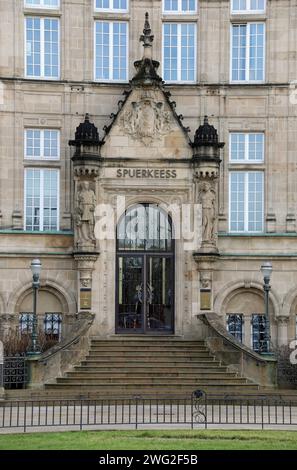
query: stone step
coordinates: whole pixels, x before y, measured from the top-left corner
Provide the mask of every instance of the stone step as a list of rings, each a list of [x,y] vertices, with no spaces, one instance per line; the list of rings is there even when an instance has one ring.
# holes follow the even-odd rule
[[[173,379],[171,378],[190,379],[192,378],[196,380],[200,378],[204,379],[221,378],[227,378],[238,377],[235,373],[229,372],[224,372],[220,371],[208,372],[210,371],[200,372],[196,373],[192,371],[186,372],[181,371],[173,372],[146,372],[142,370],[137,373],[135,372],[126,372],[122,371],[118,372],[114,371],[107,373],[95,374],[92,372],[81,372],[73,371],[66,374],[65,378],[69,379],[69,378],[78,380],[82,379],[99,380],[97,379],[103,380],[111,378],[116,379],[125,379],[127,378],[135,380],[141,379],[145,380],[147,378],[151,380],[153,378],[159,379],[160,378],[166,378]]]
[[[227,367],[223,366],[219,367],[217,363],[212,362],[210,363],[198,363],[197,365],[193,364],[183,363],[174,366],[170,363],[169,365],[152,365],[149,363],[144,363],[140,366],[139,363],[131,365],[130,363],[125,365],[121,364],[120,370],[129,374],[136,372],[143,371],[143,373],[165,373],[191,371],[194,373],[208,373],[209,369],[211,372],[218,370],[222,372],[226,372],[228,371]],[[107,363],[107,365],[85,365],[75,366],[72,371],[91,373],[110,373],[115,370],[118,370],[117,364],[113,364]]]
[[[95,352],[100,353],[105,352],[125,352],[123,353],[129,352],[133,353],[144,352],[158,352],[162,353],[169,352],[174,352],[174,353],[178,351],[182,353],[186,353],[190,352],[197,353],[210,353],[205,347],[188,347],[184,346],[175,348],[172,346],[165,346],[163,347],[150,345],[148,346],[144,345],[140,346],[132,346],[128,345],[116,346],[107,346],[103,345],[101,346],[91,346],[90,352]]]
[[[75,384],[79,386],[83,385],[98,386],[104,386],[111,384],[127,386],[150,385],[171,385],[175,386],[180,385],[180,386],[193,384],[196,388],[198,383],[200,386],[207,385],[217,385],[222,384],[231,385],[239,383],[247,383],[246,379],[239,377],[232,377],[228,378],[224,377],[212,378],[184,378],[180,381],[178,377],[168,377],[164,378],[156,377],[126,377],[121,379],[112,377],[105,376],[98,378],[81,378],[71,377],[57,378],[57,383],[65,385],[70,384]]]
[[[138,363],[149,362],[153,363],[158,362],[173,364],[182,363],[193,363],[191,362],[200,363],[215,363],[219,364],[220,363],[210,356],[201,358],[197,356],[181,356],[177,354],[169,356],[165,355],[154,355],[156,356],[148,355],[143,355],[141,356],[137,354],[136,356],[130,355],[132,356],[122,355],[117,356],[103,355],[89,356],[82,362],[103,362],[101,361],[118,363],[127,362],[136,362]]]
[[[200,345],[205,346],[205,341],[187,340],[182,339],[178,338],[174,338],[170,335],[171,336],[157,335],[152,336],[144,335],[126,335],[122,336],[120,335],[116,335],[111,339],[98,338],[92,337],[91,340],[91,344],[141,344],[147,343],[156,344],[169,344],[171,343],[175,345],[180,344],[196,345]]]
[[[133,351],[133,349],[129,350],[107,351],[109,350],[95,351],[91,349],[88,355],[94,357],[111,356],[116,358],[124,355],[124,356],[128,357],[132,356],[132,357],[136,355],[140,357],[149,357],[160,356],[162,353],[162,357],[167,357],[171,358],[176,356],[181,357],[198,357],[196,358],[212,357],[208,351],[183,350],[178,350],[174,349],[170,350],[165,350],[155,349],[147,350]]]

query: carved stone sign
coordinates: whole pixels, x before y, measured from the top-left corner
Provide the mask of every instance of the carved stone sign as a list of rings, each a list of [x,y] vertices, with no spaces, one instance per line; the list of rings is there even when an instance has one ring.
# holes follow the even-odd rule
[[[91,289],[81,289],[80,292],[80,308],[83,310],[90,310],[91,308]]]
[[[164,109],[164,103],[157,100],[153,93],[144,93],[138,102],[135,101],[131,103],[127,110],[122,115],[120,119],[120,124],[125,133],[129,134],[133,138],[141,141],[147,146],[153,141],[170,132],[172,125],[172,118],[170,113]]]
[[[123,169],[118,169],[116,174],[117,178],[148,178],[146,179],[152,178],[159,179],[157,178],[164,179],[175,179],[177,176],[177,171],[174,169],[155,169],[135,168],[127,168]]]

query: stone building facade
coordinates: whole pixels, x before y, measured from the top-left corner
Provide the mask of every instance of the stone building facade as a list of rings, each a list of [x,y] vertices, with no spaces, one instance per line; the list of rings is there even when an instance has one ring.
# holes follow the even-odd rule
[[[26,328],[32,297],[30,262],[35,257],[42,261],[41,285],[38,310],[39,322],[51,331],[52,314],[58,314],[62,327],[58,335],[65,338],[77,317],[89,311],[96,315],[90,333],[97,336],[131,333],[163,333],[192,338],[204,338],[205,330],[198,316],[205,311],[216,311],[225,326],[249,347],[259,348],[264,310],[263,281],[260,266],[266,260],[273,264],[270,298],[272,340],[275,345],[285,345],[296,336],[297,292],[296,162],[297,98],[297,0],[244,1],[212,0],[165,2],[158,0],[107,2],[88,0],[32,1],[0,0],[0,327],[2,336],[13,328]],[[137,312],[137,302],[149,302],[149,289],[145,294],[136,289],[140,284],[162,281],[171,294],[171,300],[159,302],[167,311],[167,319],[150,327],[146,316],[138,322],[128,310],[119,310],[128,256],[116,243],[116,237],[103,240],[94,238],[94,230],[100,221],[99,204],[117,209],[118,196],[125,197],[126,209],[138,204],[153,204],[161,221],[169,205],[196,204],[202,206],[200,225],[202,241],[185,250],[184,241],[175,240],[171,251],[159,253],[159,267],[151,271],[158,249],[150,258],[140,246],[134,246],[134,261],[141,272],[130,289],[130,310]],[[149,22],[144,23],[145,12],[149,13]],[[142,315],[148,315],[143,304]]]

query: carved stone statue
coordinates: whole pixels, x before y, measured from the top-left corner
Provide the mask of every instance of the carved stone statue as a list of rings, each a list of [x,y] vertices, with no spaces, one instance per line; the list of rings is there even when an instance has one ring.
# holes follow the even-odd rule
[[[200,188],[200,202],[202,205],[202,242],[214,243],[216,234],[215,232],[216,220],[216,194],[214,190],[209,182],[203,182]]]
[[[94,192],[89,186],[89,181],[85,181],[81,183],[80,188],[77,193],[75,212],[75,220],[77,231],[77,245],[81,247],[85,245],[95,245],[96,240],[94,234],[94,228],[95,222],[94,215],[96,203],[96,197]]]

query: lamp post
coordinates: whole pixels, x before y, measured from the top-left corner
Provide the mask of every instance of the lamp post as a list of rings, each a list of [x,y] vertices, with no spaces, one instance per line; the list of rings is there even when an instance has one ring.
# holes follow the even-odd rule
[[[272,266],[271,262],[264,262],[261,266],[261,271],[263,276],[264,282],[263,287],[264,291],[265,303],[265,327],[264,344],[266,345],[266,349],[263,353],[270,353],[271,345],[270,329],[269,306],[269,292],[271,288],[270,284],[270,280],[272,272]]]
[[[38,290],[40,286],[40,277],[41,269],[42,265],[39,259],[33,259],[30,265],[33,279],[32,285],[33,289],[33,315],[32,330],[30,350],[27,353],[27,355],[33,356],[41,354],[38,343],[38,335],[37,326],[38,328],[37,319],[37,298]]]

